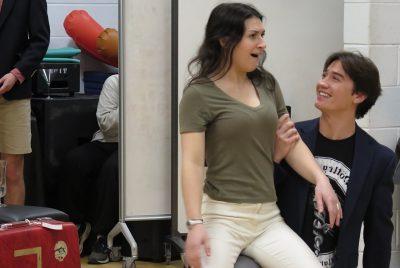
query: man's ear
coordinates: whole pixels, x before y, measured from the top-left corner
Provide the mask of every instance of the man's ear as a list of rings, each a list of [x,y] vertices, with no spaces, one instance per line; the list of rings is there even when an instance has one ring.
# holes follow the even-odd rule
[[[355,104],[359,104],[363,102],[367,97],[364,93],[360,92],[357,93],[356,91],[354,94],[354,100],[353,100]]]

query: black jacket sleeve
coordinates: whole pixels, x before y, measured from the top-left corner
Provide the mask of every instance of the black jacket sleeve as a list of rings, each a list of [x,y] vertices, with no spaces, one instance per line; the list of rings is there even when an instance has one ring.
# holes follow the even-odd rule
[[[30,77],[34,71],[40,63],[45,55],[49,44],[50,38],[50,29],[47,12],[47,5],[46,0],[37,0],[33,1],[30,1],[29,14],[29,23],[28,27],[29,41],[27,47],[23,50],[19,61],[14,66],[23,74],[25,78]]]
[[[392,212],[393,207],[392,194],[394,189],[393,178],[393,174],[396,162],[396,158],[394,155],[388,163],[380,179],[376,183],[364,220],[364,239],[365,245],[363,257],[363,264],[364,268],[375,267],[385,268],[390,266],[391,250],[391,245],[393,229],[392,217],[393,211]]]

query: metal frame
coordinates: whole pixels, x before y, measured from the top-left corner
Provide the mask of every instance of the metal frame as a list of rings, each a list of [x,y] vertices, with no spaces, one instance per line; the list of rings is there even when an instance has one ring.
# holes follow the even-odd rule
[[[119,200],[119,221],[109,233],[107,237],[107,246],[112,249],[114,237],[121,233],[122,233],[129,244],[131,249],[131,257],[124,257],[123,268],[132,268],[136,267],[135,261],[138,259],[138,246],[129,229],[126,223],[128,221],[155,220],[160,220],[171,219],[171,214],[153,215],[149,216],[145,215],[140,215],[129,217],[125,215],[126,208],[125,199],[126,179],[125,162],[126,148],[122,145],[125,144],[125,123],[124,125],[125,116],[123,112],[126,104],[125,91],[124,92],[125,84],[125,74],[126,66],[125,64],[124,27],[125,9],[126,11],[125,1],[131,1],[129,0],[119,0],[119,61],[119,67],[120,79],[119,88],[120,96],[119,94],[120,111],[119,118],[120,122],[119,131],[119,178],[119,191],[120,195]],[[176,153],[177,149],[174,150],[171,155],[172,159],[177,159]],[[177,125],[175,113],[174,112],[172,117],[173,124]],[[172,100],[177,103],[177,97],[173,95]],[[176,133],[173,132],[173,140],[177,138]],[[175,108],[177,112],[177,104],[175,104]],[[172,131],[176,130],[172,126]],[[172,3],[177,0],[172,0]]]
[[[184,234],[181,234],[178,230],[178,184],[179,180],[178,175],[178,86],[179,82],[178,71],[178,45],[179,41],[178,37],[179,33],[179,0],[171,0],[171,10],[172,14],[171,19],[171,29],[172,33],[171,40],[171,213],[172,217],[171,224],[171,234],[170,241],[181,254],[183,254],[184,246],[184,242],[182,238]]]
[[[125,149],[123,145],[125,140],[124,130],[125,132],[124,115],[123,111],[125,106],[124,87],[125,89],[124,77],[125,67],[124,54],[125,56],[124,37],[123,33],[124,31],[124,0],[118,0],[118,14],[119,20],[118,24],[119,28],[119,51],[118,55],[119,69],[119,102],[120,106],[119,121],[119,145],[118,143],[119,156],[119,220],[107,236],[107,244],[109,248],[113,248],[113,239],[121,232],[129,244],[131,249],[131,257],[125,258],[123,266],[125,268],[135,268],[135,262],[138,257],[138,249],[137,244],[132,235],[125,221],[124,215],[125,209],[125,180],[126,176],[124,166]]]
[[[172,220],[171,224],[172,230],[172,234],[178,233],[178,219],[177,215],[178,209],[178,144],[178,0],[171,0],[171,9],[172,13],[171,20],[171,29],[172,33],[171,40],[171,196],[171,206]]]

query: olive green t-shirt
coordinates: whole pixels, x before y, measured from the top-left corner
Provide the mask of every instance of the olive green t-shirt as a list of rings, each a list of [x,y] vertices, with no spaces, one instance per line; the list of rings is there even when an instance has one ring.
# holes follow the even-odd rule
[[[276,196],[273,175],[273,152],[276,128],[278,117],[287,112],[282,94],[277,81],[274,89],[271,83],[266,82],[256,87],[260,100],[260,105],[256,107],[249,106],[231,97],[216,86],[213,81],[206,82],[208,83],[191,85],[185,89],[180,104],[179,111],[180,133],[191,132],[205,132],[205,155],[208,168],[206,174],[204,192],[213,199],[222,201],[238,203],[251,203],[272,202],[276,201]]]

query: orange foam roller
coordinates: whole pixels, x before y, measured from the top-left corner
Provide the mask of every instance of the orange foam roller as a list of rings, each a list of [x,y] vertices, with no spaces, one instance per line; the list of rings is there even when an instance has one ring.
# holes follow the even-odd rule
[[[109,60],[115,64],[112,65],[118,65],[118,33],[119,32],[114,29],[110,28],[106,28],[103,32],[102,31],[96,41],[97,51],[98,49],[99,54],[103,56],[105,59]]]
[[[64,21],[64,27],[68,35],[73,39],[77,46],[89,53],[93,57],[101,61],[116,67],[115,63],[99,54],[96,43],[97,39],[104,30],[104,28],[100,25],[84,10],[74,10],[67,15]]]

